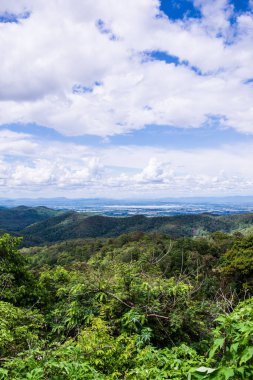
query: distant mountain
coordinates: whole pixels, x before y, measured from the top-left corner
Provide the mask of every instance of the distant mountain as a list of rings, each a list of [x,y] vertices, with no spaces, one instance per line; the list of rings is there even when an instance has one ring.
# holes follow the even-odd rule
[[[160,205],[165,203],[182,204],[220,204],[253,205],[253,196],[215,196],[209,197],[203,196],[198,197],[169,197],[149,199],[140,199],[136,198],[128,199],[96,198],[76,198],[74,199],[62,197],[50,198],[0,198],[0,206],[9,207],[15,207],[22,204],[23,205],[31,207],[39,206],[56,207],[65,207],[70,208],[90,206],[113,205],[117,204],[120,205],[148,205],[155,204]]]
[[[180,237],[200,236],[216,231],[229,232],[240,231],[248,233],[253,232],[253,213],[230,215],[194,214],[170,216],[166,217],[148,217],[141,215],[137,215],[130,217],[108,217],[100,215],[95,215],[91,216],[86,213],[71,211],[60,211],[54,210],[44,207],[37,207],[33,208],[22,206],[13,208],[0,208],[0,234],[7,231],[24,237],[24,245],[27,246],[58,242],[63,240],[83,238],[110,237],[118,236],[122,234],[136,231],[147,232],[155,232],[165,234],[175,238]]]
[[[236,196],[234,197],[195,197],[181,198],[147,199],[137,200],[139,199],[122,199],[90,198],[70,199],[61,197],[57,198],[42,198],[32,199],[26,198],[14,199],[0,198],[0,208],[4,206],[9,208],[18,206],[21,204],[30,207],[44,206],[49,208],[70,210],[95,214],[100,215],[122,217],[135,215],[158,216],[169,216],[187,214],[195,214],[210,213],[219,215],[232,214],[240,214],[248,212],[253,212],[253,196]]]

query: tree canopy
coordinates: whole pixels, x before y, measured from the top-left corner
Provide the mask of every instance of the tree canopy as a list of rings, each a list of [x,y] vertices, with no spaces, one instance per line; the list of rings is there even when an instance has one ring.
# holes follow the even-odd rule
[[[251,379],[253,375],[253,310],[252,285],[252,255],[253,239],[239,234],[229,235],[222,233],[214,233],[205,237],[172,239],[159,233],[147,234],[134,232],[114,238],[65,241],[51,246],[34,247],[18,250],[20,239],[6,234],[0,238],[0,275],[1,287],[0,310],[0,379],[21,380],[60,379],[125,379],[129,380],[192,379]]]

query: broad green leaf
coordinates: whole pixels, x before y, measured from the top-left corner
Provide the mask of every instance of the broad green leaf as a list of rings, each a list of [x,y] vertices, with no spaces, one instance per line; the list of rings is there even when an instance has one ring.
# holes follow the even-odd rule
[[[253,357],[253,346],[249,346],[251,347],[248,347],[243,351],[240,362],[240,366],[243,363],[245,363]]]
[[[225,379],[226,380],[231,379],[229,378],[234,377],[234,370],[231,368],[227,367],[223,367],[219,370],[219,374],[223,374]]]

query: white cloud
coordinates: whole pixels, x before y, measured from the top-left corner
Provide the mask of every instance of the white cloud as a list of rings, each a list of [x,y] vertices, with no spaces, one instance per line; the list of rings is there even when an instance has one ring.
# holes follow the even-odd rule
[[[118,163],[121,167],[121,175],[112,177],[104,181],[108,186],[115,189],[119,189],[126,194],[146,194],[152,196],[175,196],[182,195],[186,196],[197,195],[246,194],[251,194],[253,190],[252,144],[235,144],[233,147],[229,146],[224,146],[218,149],[173,150],[169,150],[146,147],[136,147],[120,148],[104,153],[103,161],[105,164],[112,163],[115,157],[119,157]],[[125,173],[123,167],[127,167],[131,166],[135,168],[135,172],[129,174],[126,169]]]
[[[252,144],[236,144],[232,146],[224,146],[218,149],[172,150],[151,147],[123,146],[114,147],[105,145],[99,148],[64,142],[49,144],[47,140],[38,140],[28,134],[12,132],[4,129],[0,134],[0,184],[2,196],[34,194],[35,191],[39,196],[51,195],[86,196],[129,197],[138,195],[157,196],[196,195],[249,194],[253,192]],[[17,146],[16,154],[10,154],[11,146]]]
[[[18,14],[19,23],[0,23],[0,45],[1,57],[0,80],[0,124],[17,123],[35,123],[49,127],[67,136],[93,134],[104,137],[139,129],[151,124],[198,128],[214,117],[224,126],[230,126],[242,133],[253,133],[253,64],[253,13],[235,14],[232,5],[226,0],[194,0],[202,13],[202,18],[173,21],[159,11],[159,0],[129,0],[126,4],[117,0],[89,0],[79,1],[61,0],[54,2],[23,0],[1,0],[0,13]],[[0,134],[0,185],[2,194],[18,194],[36,190],[39,194],[69,194],[79,196],[127,196],[138,194],[177,195],[237,193],[253,193],[252,144],[228,146],[215,149],[169,150],[147,146],[90,147],[79,144],[40,140],[31,134],[12,132],[6,128]],[[151,59],[146,52],[159,51],[177,57],[181,64],[167,63]],[[30,12],[30,18],[22,18],[25,12]],[[231,25],[231,17],[237,20]]]
[[[23,133],[17,133],[6,129],[7,130],[1,130],[0,133],[0,156],[5,154],[10,155],[26,155],[33,154],[36,152],[37,146],[36,142],[32,141],[31,135]]]
[[[179,127],[199,127],[212,115],[222,115],[225,124],[244,132],[253,133],[252,120],[253,112],[252,105],[253,97],[252,86],[243,82],[253,77],[253,50],[252,46],[253,28],[253,16],[249,13],[238,16],[236,25],[230,25],[229,18],[233,10],[225,0],[208,1],[196,0],[203,13],[203,19],[180,20],[175,22],[159,14],[159,0],[130,0],[127,5],[116,0],[77,1],[74,5],[70,0],[46,3],[42,1],[21,0],[17,1],[1,1],[0,12],[6,11],[19,14],[30,9],[32,15],[18,23],[0,24],[0,46],[2,59],[0,73],[0,123],[34,122],[51,127],[66,135],[77,135],[87,133],[105,136],[142,128],[147,124],[167,124]],[[160,50],[189,62],[189,66],[177,66],[160,62],[142,62],[143,51]],[[92,92],[72,93],[75,84],[91,88]],[[206,76],[199,76],[190,66],[197,66]],[[98,20],[102,20],[102,33],[98,26]],[[100,87],[94,83],[101,82]]]
[[[57,188],[68,189],[76,186],[80,188],[90,186],[98,180],[103,170],[103,166],[96,154],[84,146],[68,143],[60,143],[48,144],[47,140],[40,141],[29,134],[13,132],[9,130],[2,130],[0,133],[0,185],[3,186],[3,191],[7,192],[11,189],[18,189],[23,188],[28,190],[44,188],[46,186]]]
[[[23,187],[30,191],[35,187],[39,186],[42,191],[44,186],[56,188],[62,188],[66,190],[76,186],[80,189],[81,188],[85,189],[85,187],[90,186],[99,179],[102,167],[98,159],[91,158],[85,160],[80,164],[58,160],[54,163],[46,159],[37,159],[28,163],[16,162],[13,164],[2,161],[0,167],[0,174],[2,185],[9,189],[14,188],[19,189]]]

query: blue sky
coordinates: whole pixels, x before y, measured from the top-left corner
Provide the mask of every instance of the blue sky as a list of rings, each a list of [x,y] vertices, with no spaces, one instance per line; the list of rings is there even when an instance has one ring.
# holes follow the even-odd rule
[[[170,19],[177,20],[183,19],[184,17],[189,18],[201,18],[201,12],[199,8],[195,6],[193,1],[184,0],[174,1],[162,0],[161,3],[160,8],[163,13],[167,15]]]
[[[3,60],[0,70],[0,188],[3,196],[18,197],[56,196],[79,197],[150,197],[206,195],[244,195],[253,194],[252,150],[253,146],[253,46],[253,1],[201,0],[129,0],[128,5],[111,0],[109,8],[103,0],[67,1],[47,4],[43,1],[22,0],[18,2],[3,0],[0,5],[0,44]]]
[[[0,130],[9,130],[17,133],[21,132],[31,134],[34,138],[47,143],[55,142],[68,143],[74,143],[80,145],[99,148],[107,146],[111,147],[118,146],[153,146],[171,149],[185,149],[208,148],[221,148],[225,145],[232,145],[240,143],[253,143],[253,135],[240,133],[232,128],[222,128],[217,121],[213,121],[211,125],[206,125],[201,128],[176,128],[172,126],[156,125],[147,125],[142,129],[129,132],[124,134],[114,135],[106,138],[90,134],[77,136],[67,136],[63,135],[51,128],[47,128],[34,124],[10,124],[0,126]]]
[[[202,16],[201,9],[198,5],[208,3],[204,1],[196,1],[196,2],[189,0],[161,0],[160,9],[171,19],[175,20],[179,20],[184,18],[196,18],[201,19]],[[234,9],[235,13],[242,13],[251,11],[250,1],[246,0],[233,0],[225,3],[231,5],[232,5]]]

